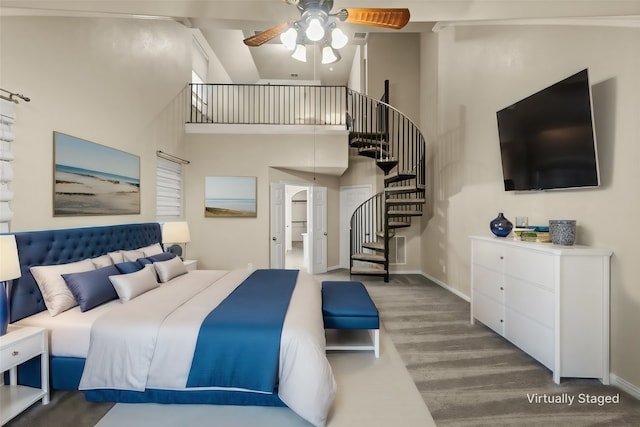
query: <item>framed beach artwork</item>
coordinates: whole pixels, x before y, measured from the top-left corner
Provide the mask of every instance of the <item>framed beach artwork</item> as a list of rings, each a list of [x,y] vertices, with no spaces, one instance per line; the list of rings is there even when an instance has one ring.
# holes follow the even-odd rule
[[[205,176],[205,217],[257,217],[257,212],[256,198],[257,192],[257,177],[252,177]]]
[[[138,156],[54,131],[54,191],[53,204],[54,216],[76,216],[140,214],[140,160]]]

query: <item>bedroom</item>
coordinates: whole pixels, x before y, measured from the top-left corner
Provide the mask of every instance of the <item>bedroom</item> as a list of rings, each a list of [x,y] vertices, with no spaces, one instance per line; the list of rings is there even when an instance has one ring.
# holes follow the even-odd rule
[[[447,27],[436,33],[426,32],[415,36],[419,56],[413,58],[410,94],[419,86],[420,98],[404,94],[397,103],[420,103],[410,115],[419,122],[430,145],[431,216],[422,218],[409,235],[414,258],[401,270],[426,274],[460,294],[469,296],[469,235],[485,233],[488,221],[502,210],[511,220],[517,215],[528,215],[530,223],[544,223],[554,217],[575,217],[580,225],[578,243],[613,249],[611,303],[611,372],[636,395],[640,386],[640,347],[634,326],[640,323],[637,248],[630,232],[640,211],[635,185],[640,179],[637,167],[639,130],[637,124],[640,63],[637,53],[640,36],[636,20],[624,25],[543,25],[515,26],[493,25]],[[3,10],[1,26],[1,87],[25,93],[33,102],[19,104],[17,112],[13,191],[13,231],[151,220],[155,219],[155,197],[152,184],[155,171],[155,151],[159,149],[192,160],[203,159],[197,167],[216,172],[230,170],[259,176],[258,212],[268,212],[268,182],[302,179],[258,164],[256,159],[238,156],[237,147],[225,147],[223,137],[205,157],[202,136],[184,135],[181,104],[176,101],[190,75],[190,35],[186,28],[172,21],[137,21],[88,17],[6,16]],[[495,123],[495,110],[583,67],[589,67],[592,77],[603,186],[599,190],[512,195],[502,190]],[[139,216],[111,217],[53,218],[51,214],[52,130],[62,131],[141,156],[142,210]],[[199,208],[203,172],[187,177],[186,216],[201,241],[190,242],[188,251],[204,265],[237,267],[268,266],[268,217],[261,215],[249,225],[236,219],[224,223],[204,222]],[[349,171],[342,179],[321,177],[324,186],[332,188],[335,201],[339,186],[364,183],[368,166],[363,164],[358,172]],[[403,81],[397,69],[387,70],[383,59],[370,56],[371,81]],[[600,2],[602,15],[639,14],[638,2]],[[265,243],[247,250],[241,243],[208,253],[210,241],[241,242],[251,238]],[[229,79],[220,68],[213,73],[217,82]],[[257,150],[251,137],[243,142],[252,150]],[[329,267],[339,262],[329,258]]]

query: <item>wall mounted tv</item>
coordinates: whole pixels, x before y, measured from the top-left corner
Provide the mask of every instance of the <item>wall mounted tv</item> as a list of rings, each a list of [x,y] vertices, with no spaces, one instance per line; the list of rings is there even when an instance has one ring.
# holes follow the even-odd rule
[[[585,69],[497,112],[497,120],[505,191],[545,190],[590,187],[597,187],[599,183],[599,175],[588,70]]]

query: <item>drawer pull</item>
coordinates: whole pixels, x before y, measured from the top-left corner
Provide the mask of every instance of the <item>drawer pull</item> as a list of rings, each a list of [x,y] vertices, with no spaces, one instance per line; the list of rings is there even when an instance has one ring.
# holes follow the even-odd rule
[[[500,289],[502,292],[504,289],[504,287],[501,286]]]
[[[500,256],[499,259],[502,260],[504,259],[504,256]]]
[[[19,351],[14,350],[12,353],[12,356],[16,356],[19,355]]]

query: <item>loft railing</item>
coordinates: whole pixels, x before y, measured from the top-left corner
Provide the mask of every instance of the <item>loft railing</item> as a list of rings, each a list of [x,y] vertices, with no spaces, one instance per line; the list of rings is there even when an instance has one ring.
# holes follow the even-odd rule
[[[347,91],[345,86],[231,84],[190,83],[190,107],[188,111],[187,123],[242,124],[285,125],[346,125]]]
[[[398,110],[382,100],[378,100],[348,89],[348,105],[347,109],[351,118],[350,131],[352,135],[370,141],[372,148],[382,148],[376,151],[375,159],[380,162],[391,161],[397,161],[396,171],[400,174],[407,173],[416,173],[416,184],[425,185],[424,163],[425,147],[425,140],[421,132],[414,122]]]

